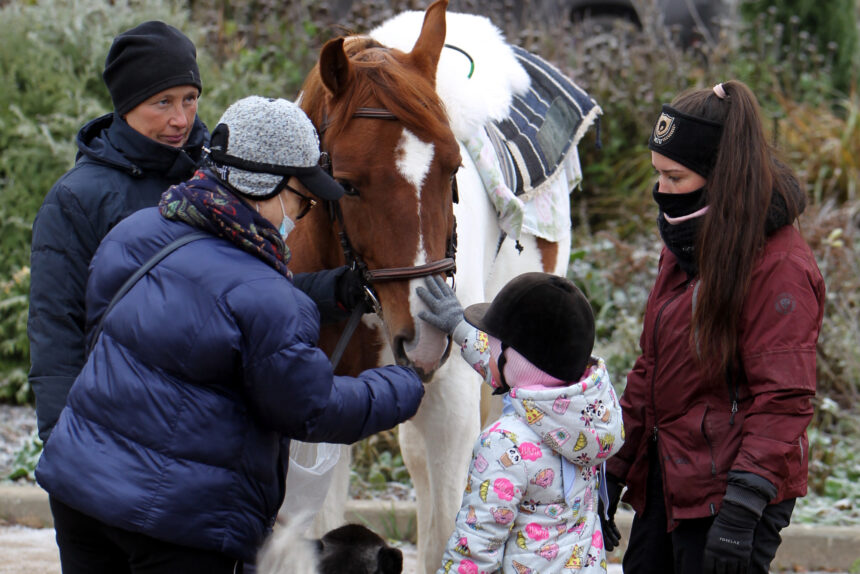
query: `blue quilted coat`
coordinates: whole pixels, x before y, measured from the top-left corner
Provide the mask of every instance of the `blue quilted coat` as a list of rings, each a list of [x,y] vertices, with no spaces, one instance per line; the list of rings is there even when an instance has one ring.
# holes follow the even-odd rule
[[[423,386],[413,371],[395,365],[366,371],[356,378],[333,376],[328,357],[316,346],[319,333],[319,312],[313,301],[267,263],[215,236],[186,244],[159,263],[128,292],[105,318],[102,333],[75,383],[35,472],[40,485],[56,499],[107,524],[186,546],[217,551],[249,562],[271,528],[283,498],[290,439],[348,444],[402,422],[414,415],[424,393]],[[88,329],[92,329],[121,283],[163,246],[194,229],[183,223],[165,220],[154,207],[127,217],[110,232],[93,257],[87,289]]]

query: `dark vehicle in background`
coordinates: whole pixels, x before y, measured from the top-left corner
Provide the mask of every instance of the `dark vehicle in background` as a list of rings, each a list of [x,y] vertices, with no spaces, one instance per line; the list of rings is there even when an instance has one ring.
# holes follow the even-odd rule
[[[566,3],[571,21],[575,23],[587,23],[600,27],[611,27],[618,19],[625,20],[642,30],[648,11],[653,11],[654,21],[678,35],[679,44],[684,47],[689,47],[703,41],[713,44],[718,38],[721,23],[734,18],[735,0],[567,0]]]
[[[448,10],[454,12],[466,12],[488,16],[512,38],[516,37],[515,31],[528,28],[531,23],[557,22],[563,17],[576,26],[588,26],[597,32],[618,33],[617,23],[627,23],[642,31],[647,27],[650,34],[652,26],[665,27],[668,34],[684,47],[691,47],[703,41],[713,44],[719,37],[720,23],[735,18],[734,10],[739,0],[450,0]],[[326,0],[317,4],[327,13],[329,22],[348,25],[354,24],[352,10],[361,4],[358,0]],[[400,10],[426,8],[433,0],[382,0],[376,2],[378,21],[390,17]],[[372,26],[379,23],[371,19],[362,23]]]

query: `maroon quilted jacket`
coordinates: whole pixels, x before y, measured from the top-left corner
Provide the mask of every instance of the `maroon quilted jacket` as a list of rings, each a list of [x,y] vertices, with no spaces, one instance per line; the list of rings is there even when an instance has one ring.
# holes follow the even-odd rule
[[[726,490],[728,470],[751,472],[770,481],[778,491],[772,503],[806,494],[808,465],[806,428],[814,411],[810,400],[816,391],[816,343],[822,322],[825,285],[810,249],[793,226],[785,226],[770,236],[753,274],[739,326],[739,364],[731,381],[725,372],[704,372],[693,359],[689,344],[690,319],[698,284],[678,268],[675,258],[665,247],[661,255],[658,276],[648,300],[640,344],[642,353],[629,374],[621,401],[627,439],[622,449],[607,462],[607,470],[629,486],[624,499],[641,513],[645,505],[649,442],[657,439],[670,531],[677,520],[709,516],[717,513]]]

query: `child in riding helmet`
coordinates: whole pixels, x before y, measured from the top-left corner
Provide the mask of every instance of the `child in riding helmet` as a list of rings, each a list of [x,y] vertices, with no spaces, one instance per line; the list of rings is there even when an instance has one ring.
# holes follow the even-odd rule
[[[509,282],[491,303],[474,304],[463,310],[451,288],[440,277],[432,277],[416,291],[429,309],[418,314],[423,320],[451,335],[464,357],[504,399],[502,415],[483,430],[474,447],[463,501],[438,572],[559,572],[567,568],[586,573],[606,572],[606,558],[603,537],[617,538],[617,532],[602,532],[598,514],[603,462],[622,446],[624,434],[620,407],[603,360],[592,356],[595,322],[589,302],[570,280],[554,275],[536,272],[522,274]]]

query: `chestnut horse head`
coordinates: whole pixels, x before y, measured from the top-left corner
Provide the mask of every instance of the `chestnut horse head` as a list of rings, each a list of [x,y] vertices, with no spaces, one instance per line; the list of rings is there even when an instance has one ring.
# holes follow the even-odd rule
[[[449,351],[449,337],[416,317],[423,305],[414,293],[426,275],[453,271],[455,173],[461,163],[460,150],[435,89],[436,68],[444,42],[446,0],[437,0],[427,11],[420,36],[409,53],[388,48],[365,36],[332,39],[323,47],[318,64],[305,81],[300,104],[320,132],[321,149],[329,155],[333,176],[345,187],[345,196],[325,209],[312,211],[290,235],[294,271],[308,271],[354,263],[362,270],[381,307],[378,313],[383,322],[365,320],[350,344],[339,371],[351,373],[380,363],[386,342],[398,364],[410,365],[427,378],[444,362]],[[342,327],[322,331],[320,345],[330,352]]]

